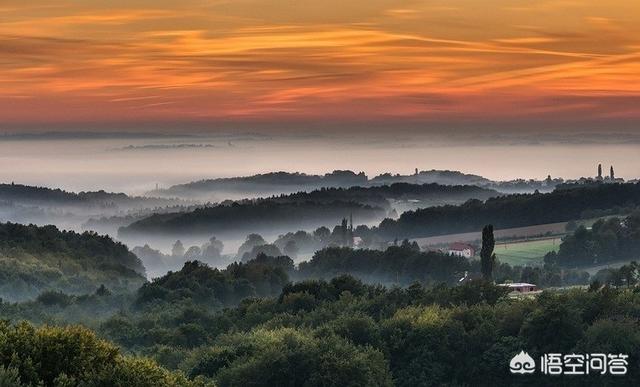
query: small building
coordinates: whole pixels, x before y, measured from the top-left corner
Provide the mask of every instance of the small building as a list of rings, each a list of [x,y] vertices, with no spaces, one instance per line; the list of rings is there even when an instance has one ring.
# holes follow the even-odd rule
[[[457,256],[468,258],[475,256],[475,248],[471,245],[460,242],[456,242],[451,244],[447,250],[446,249],[447,254]]]
[[[506,287],[510,289],[512,291],[510,292],[526,293],[535,292],[539,290],[535,284],[525,283],[506,283],[504,284],[499,284],[498,286]]]
[[[353,238],[352,245],[356,247],[362,247],[364,243],[363,239],[361,237],[355,236]]]

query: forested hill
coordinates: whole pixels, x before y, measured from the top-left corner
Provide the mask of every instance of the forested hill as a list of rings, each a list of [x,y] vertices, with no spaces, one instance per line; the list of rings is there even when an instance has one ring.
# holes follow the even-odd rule
[[[477,200],[471,200],[460,206],[443,206],[420,209],[403,213],[398,220],[385,219],[376,230],[380,237],[390,239],[423,237],[475,231],[486,224],[492,224],[497,228],[509,228],[567,221],[580,218],[585,211],[610,209],[616,207],[640,206],[640,184],[604,184],[577,186],[571,189],[556,190],[550,193],[518,194],[492,198],[484,202]]]
[[[263,230],[280,229],[284,231],[317,227],[339,223],[341,219],[351,215],[358,223],[378,222],[394,209],[392,201],[417,202],[409,204],[426,206],[444,203],[462,203],[471,198],[486,199],[500,194],[495,191],[474,186],[446,186],[435,184],[421,185],[402,183],[385,186],[340,188],[324,188],[308,192],[302,192],[259,199],[248,199],[235,202],[226,202],[220,205],[195,209],[194,211],[177,214],[156,214],[120,229],[119,236],[126,237],[141,234],[159,233],[177,236],[184,234],[215,234],[235,232],[259,232]]]
[[[87,232],[81,234],[68,231],[61,231],[54,226],[23,225],[11,223],[0,223],[0,298],[12,300],[18,300],[35,297],[43,291],[52,290],[78,294],[92,292],[102,284],[113,291],[130,290],[138,288],[145,282],[143,265],[139,259],[122,244],[115,242],[109,237]]]
[[[364,187],[386,185],[397,183],[457,185],[487,185],[493,183],[489,180],[477,175],[466,174],[456,171],[442,171],[438,170],[422,171],[415,174],[407,175],[385,173],[370,179],[362,172],[357,173],[349,170],[338,170],[322,175],[312,175],[301,173],[277,172],[241,177],[210,179],[172,186],[167,189],[153,191],[148,194],[155,196],[193,198],[232,197],[236,196],[247,197],[263,196],[264,194],[291,193],[299,191],[309,191],[321,188],[347,188],[357,186]]]
[[[10,183],[12,184],[0,184],[0,201],[42,206],[45,207],[73,207],[96,208],[115,208],[122,207],[129,208],[146,207],[165,206],[174,204],[178,201],[172,199],[129,196],[123,193],[114,193],[106,192],[102,190],[76,193],[63,190],[44,187],[32,186]]]
[[[257,202],[237,203],[200,208],[191,212],[174,214],[156,214],[125,227],[119,229],[118,235],[123,238],[154,235],[189,236],[208,236],[212,235],[225,236],[241,233],[258,232],[281,232],[296,229],[314,228],[328,224],[337,224],[343,218],[350,215],[362,221],[372,221],[383,218],[386,213],[385,209],[364,205],[359,203],[338,201],[323,203],[309,201],[299,202],[278,202],[266,200]]]
[[[432,202],[448,202],[465,201],[471,198],[482,200],[501,195],[494,190],[471,185],[442,185],[433,183],[425,184],[393,183],[395,184],[367,187],[333,188],[325,188],[309,192],[301,192],[274,199],[279,200],[309,200],[319,202],[325,202],[338,200],[343,201],[351,201],[385,208],[389,206],[389,200],[412,200],[426,202],[425,207]]]
[[[311,190],[326,187],[342,187],[361,186],[367,183],[367,176],[363,173],[357,173],[350,171],[334,171],[324,175],[310,175],[302,173],[274,172],[243,177],[220,178],[203,180],[172,186],[167,189],[152,191],[149,195],[171,197],[200,198],[204,196],[219,195],[231,195],[252,196],[277,193],[289,193],[304,190]]]

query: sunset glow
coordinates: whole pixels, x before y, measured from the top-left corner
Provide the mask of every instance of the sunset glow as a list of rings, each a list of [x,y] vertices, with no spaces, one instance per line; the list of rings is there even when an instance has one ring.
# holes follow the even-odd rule
[[[368,120],[484,120],[519,119],[535,120],[636,119],[640,117],[640,2],[624,0],[601,1],[495,0],[415,1],[407,0],[291,1],[241,0],[123,1],[87,0],[83,1],[3,0],[0,4],[0,117],[3,123],[180,121]]]

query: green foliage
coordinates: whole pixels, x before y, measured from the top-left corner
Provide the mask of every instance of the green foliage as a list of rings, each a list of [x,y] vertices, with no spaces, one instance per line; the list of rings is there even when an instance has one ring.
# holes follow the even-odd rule
[[[310,261],[300,263],[298,275],[301,278],[331,278],[341,274],[349,274],[371,283],[394,284],[405,286],[417,281],[428,284],[435,284],[443,282],[452,284],[456,282],[470,266],[466,258],[451,256],[436,252],[421,252],[414,246],[408,243],[400,246],[391,246],[384,251],[363,249],[357,250],[347,248],[331,247],[316,252]]]
[[[481,260],[481,270],[483,277],[486,281],[492,281],[492,276],[493,268],[496,260],[494,252],[495,242],[492,225],[486,225],[482,231],[482,245],[480,254]]]
[[[26,323],[12,325],[5,323],[0,324],[0,385],[29,386],[33,385],[56,386],[75,386],[79,385],[94,386],[195,386],[196,384],[189,381],[181,374],[167,371],[149,360],[122,356],[115,346],[97,338],[94,333],[82,327],[72,326],[63,328],[47,327],[36,328]]]
[[[60,231],[54,226],[23,225],[11,223],[2,223],[0,227],[0,249],[4,252],[14,250],[18,250],[31,254],[50,253],[70,256],[78,260],[85,260],[87,265],[98,266],[105,266],[118,264],[128,269],[144,274],[144,268],[139,260],[121,243],[113,241],[109,236],[96,234],[92,232],[76,233],[72,231]]]
[[[570,267],[585,266],[610,262],[636,259],[640,253],[640,212],[636,212],[624,219],[612,218],[595,222],[590,230],[582,226],[577,228],[574,233],[564,238],[557,254],[548,254],[545,258],[545,262],[563,267]]]
[[[559,298],[544,296],[539,299],[542,306],[529,315],[522,327],[522,335],[527,338],[527,343],[530,348],[537,348],[544,353],[567,353],[582,337],[584,329],[582,319],[580,315],[579,309],[567,305]]]
[[[512,385],[520,382],[508,372],[508,361],[523,348],[534,357],[546,352],[577,353],[608,352],[629,354],[631,365],[640,359],[640,337],[637,332],[640,293],[631,288],[615,289],[606,286],[599,289],[546,292],[534,299],[508,299],[505,289],[486,281],[469,281],[454,287],[443,285],[426,287],[417,283],[404,288],[387,288],[366,284],[350,276],[339,276],[330,281],[309,280],[285,285],[277,298],[252,298],[243,300],[237,307],[214,311],[196,300],[197,292],[169,304],[123,311],[101,324],[97,331],[134,353],[143,354],[170,368],[182,370],[187,376],[166,371],[148,360],[124,356],[112,345],[99,340],[90,331],[78,327],[37,329],[25,324],[14,326],[3,323],[0,334],[0,379],[14,380],[17,369],[22,383],[43,380],[46,385],[73,386],[86,379],[109,381],[106,385],[187,385],[208,380],[223,386],[250,385],[354,385],[438,386],[443,385]],[[67,307],[57,302],[48,306],[36,301],[21,307],[69,310],[78,306],[77,297],[71,297]],[[560,380],[565,385],[605,385],[611,382],[607,377],[590,379]],[[631,366],[625,383],[632,385],[640,380],[640,372]],[[209,272],[197,265],[188,269],[196,278]],[[290,265],[285,260],[263,257],[272,265]],[[116,295],[92,295],[94,300],[108,300]],[[546,379],[531,378],[532,385],[544,385]],[[168,277],[167,282],[186,280]],[[244,270],[245,264],[238,264],[237,270]]]
[[[69,231],[61,231],[53,226],[22,225],[10,223],[0,223],[0,296],[5,299],[14,300],[22,300],[35,297],[45,291],[61,291],[67,293],[80,294],[93,292],[101,282],[112,290],[121,292],[136,289],[145,282],[144,269],[139,259],[122,244],[114,241],[109,237],[90,232],[80,234]]]
[[[5,387],[21,387],[23,386],[20,379],[20,375],[19,370],[13,367],[5,368],[4,366],[0,366],[0,386]]]
[[[226,270],[219,270],[197,261],[187,261],[181,270],[176,272],[171,272],[144,285],[139,289],[136,301],[137,306],[142,306],[155,303],[188,301],[200,304],[208,304],[211,308],[236,304],[245,298],[259,296],[276,296],[288,281],[287,272],[293,269],[293,263],[289,257],[269,257],[261,253],[257,258],[246,263],[234,263],[228,266]]]
[[[36,301],[44,305],[50,306],[53,305],[66,306],[70,305],[72,301],[72,297],[64,293],[59,292],[55,291],[48,291],[40,294],[36,299]]]
[[[235,334],[221,337],[219,343],[207,351],[205,357],[197,353],[190,375],[203,374],[212,377],[221,386],[251,385],[260,386],[392,386],[391,377],[383,353],[370,347],[360,347],[334,335],[316,337],[309,332],[287,328],[272,330],[257,329],[248,334]]]
[[[609,268],[598,271],[594,277],[594,283],[599,284],[593,286],[597,289],[603,284],[615,286],[624,286],[629,287],[636,286],[640,281],[640,266],[637,262],[633,261],[627,265],[624,265],[618,268]]]

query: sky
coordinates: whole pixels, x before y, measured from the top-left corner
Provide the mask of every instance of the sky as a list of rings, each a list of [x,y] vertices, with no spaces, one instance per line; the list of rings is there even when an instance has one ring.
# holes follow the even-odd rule
[[[384,122],[394,124],[430,122],[510,122],[524,127],[536,122],[636,123],[640,115],[640,2],[633,0],[441,0],[425,1],[403,0],[79,0],[0,0],[0,130],[30,124],[94,124],[158,122],[188,123],[245,122]]]

